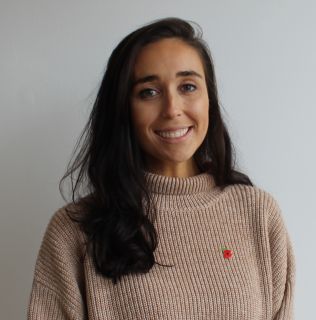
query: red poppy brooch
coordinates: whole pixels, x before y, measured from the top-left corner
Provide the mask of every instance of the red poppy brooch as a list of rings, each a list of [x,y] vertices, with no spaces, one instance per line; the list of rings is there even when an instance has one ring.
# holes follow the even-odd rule
[[[223,254],[224,259],[228,259],[232,258],[233,254],[233,251],[229,249],[225,246],[223,246],[222,245],[221,250]]]

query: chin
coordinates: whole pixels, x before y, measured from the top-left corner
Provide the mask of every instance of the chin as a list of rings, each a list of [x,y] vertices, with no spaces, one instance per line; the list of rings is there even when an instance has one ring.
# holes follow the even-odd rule
[[[192,155],[182,156],[170,157],[164,158],[160,158],[162,163],[163,162],[165,161],[168,162],[174,162],[175,164],[179,164],[189,162],[192,160],[193,156],[193,153]]]

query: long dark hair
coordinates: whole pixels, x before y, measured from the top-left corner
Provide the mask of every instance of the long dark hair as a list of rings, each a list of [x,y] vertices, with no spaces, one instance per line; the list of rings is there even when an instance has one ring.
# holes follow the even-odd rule
[[[178,38],[197,50],[203,63],[209,99],[209,125],[206,137],[194,155],[194,159],[202,172],[207,172],[213,175],[217,186],[223,189],[228,185],[237,184],[253,185],[248,176],[235,170],[235,153],[227,130],[221,116],[213,63],[208,46],[202,38],[202,31],[198,25],[176,18],[168,18],[155,21],[140,28],[126,36],[116,47],[109,58],[106,70],[88,121],[76,145],[66,171],[60,182],[60,190],[63,197],[62,184],[67,177],[71,180],[72,203],[76,206],[67,206],[70,217],[79,224],[87,237],[87,249],[93,258],[97,272],[112,280],[114,284],[124,275],[134,273],[147,273],[155,263],[164,266],[155,260],[153,253],[157,246],[158,240],[156,231],[148,214],[151,209],[151,197],[146,188],[144,168],[145,164],[143,155],[132,130],[130,114],[130,96],[132,87],[133,69],[137,53],[147,44],[166,38]]]

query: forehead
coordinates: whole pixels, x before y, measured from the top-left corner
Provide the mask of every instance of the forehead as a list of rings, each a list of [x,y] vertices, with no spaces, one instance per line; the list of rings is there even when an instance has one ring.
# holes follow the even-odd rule
[[[144,46],[137,55],[134,67],[134,76],[141,76],[149,74],[158,74],[164,72],[170,72],[174,73],[185,70],[193,70],[202,74],[204,74],[203,69],[203,64],[200,55],[197,50],[180,39],[174,38],[164,39]]]

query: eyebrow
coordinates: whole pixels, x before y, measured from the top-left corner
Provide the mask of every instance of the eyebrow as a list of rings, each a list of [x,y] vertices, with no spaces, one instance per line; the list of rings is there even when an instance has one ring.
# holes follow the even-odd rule
[[[156,81],[154,80],[159,80],[159,77],[156,75],[147,75],[149,76],[142,77],[138,79],[133,82],[133,87],[139,84],[149,82]],[[200,74],[195,71],[191,70],[188,70],[184,71],[180,71],[176,73],[176,77],[180,77],[193,76],[198,77],[202,79],[203,78]]]

